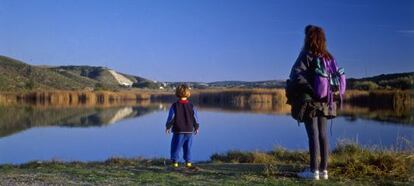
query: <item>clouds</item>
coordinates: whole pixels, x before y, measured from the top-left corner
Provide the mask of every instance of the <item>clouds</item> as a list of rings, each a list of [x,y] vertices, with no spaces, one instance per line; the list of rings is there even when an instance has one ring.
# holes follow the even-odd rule
[[[410,29],[412,30],[398,30],[395,32],[402,34],[414,34],[414,29]]]

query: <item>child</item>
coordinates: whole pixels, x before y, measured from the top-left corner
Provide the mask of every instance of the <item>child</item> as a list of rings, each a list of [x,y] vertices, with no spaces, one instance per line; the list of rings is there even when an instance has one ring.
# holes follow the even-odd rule
[[[179,153],[182,147],[184,154],[184,159],[186,163],[186,167],[191,167],[191,152],[192,138],[193,132],[196,136],[199,131],[199,124],[197,118],[197,113],[192,104],[187,100],[190,95],[190,91],[188,86],[184,85],[179,85],[176,89],[175,95],[180,99],[171,105],[166,125],[166,133],[169,134],[172,129],[173,135],[171,145],[171,159],[173,167],[178,167]]]

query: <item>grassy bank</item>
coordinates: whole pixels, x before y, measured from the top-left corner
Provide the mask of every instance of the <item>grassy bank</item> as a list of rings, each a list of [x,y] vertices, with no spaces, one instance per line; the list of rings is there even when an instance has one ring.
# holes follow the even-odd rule
[[[191,101],[204,109],[210,109],[215,110],[219,109],[222,111],[246,111],[258,113],[277,114],[288,114],[290,111],[290,106],[286,104],[285,90],[281,89],[267,89],[247,88],[243,89],[237,88],[229,88],[227,89],[197,89],[193,90],[190,99]],[[151,96],[151,100],[160,100],[166,102],[172,102],[177,99],[173,93],[174,92],[168,92],[164,93],[159,93]]]
[[[301,180],[296,177],[296,173],[306,167],[308,159],[306,152],[295,152],[278,149],[270,152],[229,152],[225,154],[216,154],[211,157],[211,161],[197,163],[195,168],[191,169],[183,168],[173,169],[169,167],[165,160],[159,159],[154,160],[113,158],[103,162],[92,162],[88,163],[76,162],[67,163],[59,162],[35,162],[19,165],[0,165],[0,185],[30,184],[60,184],[107,185],[138,184],[161,185],[268,185],[377,185],[381,184],[404,185],[414,184],[413,170],[414,164],[413,154],[400,152],[386,151],[369,151],[354,145],[343,145],[334,150],[331,156],[329,168],[331,174],[329,181],[311,181]]]
[[[384,183],[388,181],[403,182],[414,182],[414,154],[410,151],[403,152],[401,151],[398,152],[389,150],[372,150],[364,149],[357,145],[353,144],[340,144],[331,152],[329,159],[329,169],[331,176],[341,181],[352,180],[375,180]],[[243,152],[235,151],[224,154],[214,154],[211,158],[213,162],[242,163],[255,163],[264,164],[270,167],[268,171],[269,174],[279,174],[278,169],[274,169],[274,165],[281,164],[289,165],[296,164],[299,169],[308,164],[309,160],[309,156],[307,152],[293,152],[282,149],[278,149],[268,152]]]
[[[13,104],[24,101],[24,102],[47,103],[53,105],[99,104],[124,101],[125,100],[142,100],[171,101],[176,100],[173,90],[158,90],[130,89],[132,90],[112,91],[44,91],[22,92],[0,92],[0,104]],[[284,106],[287,100],[284,89],[251,89],[229,88],[227,89],[194,89],[190,98],[193,102],[206,105],[221,105],[225,106],[230,105],[241,108],[257,104],[266,105],[265,109],[271,109],[275,107]],[[386,108],[403,110],[414,106],[414,91],[410,90],[376,90],[372,91],[352,90],[348,90],[345,95],[344,100],[347,103],[359,106],[369,106],[375,108]]]

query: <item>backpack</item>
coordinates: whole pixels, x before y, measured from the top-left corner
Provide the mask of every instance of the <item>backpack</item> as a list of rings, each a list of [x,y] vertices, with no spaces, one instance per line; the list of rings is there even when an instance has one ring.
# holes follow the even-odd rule
[[[338,68],[335,59],[330,60],[324,59],[326,58],[317,57],[316,60],[315,76],[313,88],[314,88],[314,96],[319,99],[327,98],[328,104],[331,109],[331,105],[332,107],[334,96],[334,92],[338,92],[340,99],[340,104],[342,107],[342,99],[345,92],[346,86],[346,78],[344,68]]]
[[[309,100],[304,100],[300,91],[295,87],[295,83],[292,80],[288,79],[287,81],[286,79],[285,91],[285,95],[287,99],[286,105],[287,104],[291,105],[291,115],[293,119],[297,120],[298,124],[298,126],[300,122],[304,122],[309,116],[313,116],[316,115],[316,110],[319,108],[314,103]]]

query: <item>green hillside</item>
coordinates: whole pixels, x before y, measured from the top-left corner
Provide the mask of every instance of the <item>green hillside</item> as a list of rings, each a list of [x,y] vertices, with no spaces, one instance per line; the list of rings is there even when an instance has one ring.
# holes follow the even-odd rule
[[[82,66],[69,66],[47,67],[33,66],[12,58],[4,56],[0,56],[0,91],[17,91],[40,90],[84,90],[86,89],[91,90],[102,89],[115,90],[125,88],[125,86],[121,86],[111,73],[109,69],[104,67]],[[141,77],[117,73],[132,81],[134,85],[138,85],[142,88],[152,88],[158,86],[153,86],[154,82]]]
[[[78,76],[63,75],[57,71],[48,68],[32,66],[17,60],[4,56],[0,56],[0,91],[28,90],[41,89],[59,89],[66,90],[79,89],[83,89],[87,87],[93,87],[96,82],[94,80],[84,79]]]

